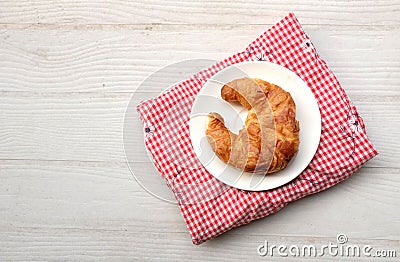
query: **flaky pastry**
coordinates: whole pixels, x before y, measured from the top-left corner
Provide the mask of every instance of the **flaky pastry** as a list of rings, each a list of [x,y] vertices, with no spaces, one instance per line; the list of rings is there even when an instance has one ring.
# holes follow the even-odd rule
[[[232,81],[224,85],[221,90],[221,97],[228,102],[238,102],[244,107],[248,109],[248,114],[243,128],[236,134],[233,133],[225,126],[223,118],[217,113],[213,112],[208,115],[209,120],[206,131],[207,138],[212,148],[216,154],[222,161],[247,172],[262,173],[272,173],[283,169],[298,151],[299,143],[299,123],[296,119],[296,106],[290,94],[277,85],[272,84],[260,79],[245,78],[241,78]]]

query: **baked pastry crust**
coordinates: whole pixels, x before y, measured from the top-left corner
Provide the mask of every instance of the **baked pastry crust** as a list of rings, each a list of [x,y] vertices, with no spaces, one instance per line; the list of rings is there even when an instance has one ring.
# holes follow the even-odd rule
[[[290,94],[277,85],[272,84],[260,79],[245,78],[241,78],[232,81],[224,85],[221,90],[221,97],[228,102],[238,102],[243,106],[249,110],[244,126],[237,134],[232,133],[225,125],[222,117],[217,113],[213,112],[208,115],[209,120],[206,131],[207,138],[212,148],[216,154],[222,161],[247,172],[262,173],[264,174],[276,172],[286,167],[288,163],[298,151],[299,143],[299,122],[295,119],[296,113],[296,106]]]

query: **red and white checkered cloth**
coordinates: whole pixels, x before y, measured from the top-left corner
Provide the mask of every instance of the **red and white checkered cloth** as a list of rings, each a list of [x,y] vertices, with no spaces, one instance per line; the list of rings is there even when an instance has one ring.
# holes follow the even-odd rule
[[[375,156],[377,152],[367,137],[363,122],[339,82],[323,60],[318,55],[314,46],[293,14],[290,14],[283,19],[250,44],[245,51],[236,54],[200,72],[189,79],[180,83],[168,91],[153,99],[144,101],[137,106],[144,128],[153,128],[151,133],[145,133],[147,150],[151,153],[156,167],[174,193],[192,238],[193,244],[199,244],[233,228],[269,215],[278,211],[289,203],[303,197],[326,189],[349,177],[368,160]],[[304,80],[311,89],[318,103],[322,119],[322,130],[320,142],[317,152],[307,168],[294,180],[278,188],[261,192],[249,192],[230,187],[217,180],[204,168],[196,157],[189,138],[189,116],[194,99],[206,80],[225,67],[240,62],[249,60],[264,60],[284,66],[294,72]]]

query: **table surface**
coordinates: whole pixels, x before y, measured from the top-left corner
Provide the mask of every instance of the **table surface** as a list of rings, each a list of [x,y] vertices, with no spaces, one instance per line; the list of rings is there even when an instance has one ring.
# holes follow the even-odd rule
[[[66,1],[3,1],[0,6],[0,260],[133,260],[229,260],[234,261],[271,259],[257,255],[257,247],[265,241],[275,244],[326,244],[335,240],[337,234],[344,233],[352,244],[370,245],[378,249],[397,249],[397,259],[400,255],[400,160],[400,103],[400,4],[399,0],[383,1],[290,1],[284,0],[258,1],[184,1],[138,0],[133,2],[84,0]],[[181,60],[202,58],[219,60],[243,48],[252,40],[291,11],[294,12],[324,59],[334,72],[363,117],[370,137],[380,154],[368,163],[351,178],[328,190],[292,203],[276,214],[230,231],[215,239],[198,246],[192,244],[185,224],[177,206],[160,200],[147,193],[133,180],[124,155],[122,134],[124,113],[133,92],[148,75],[167,65]],[[144,148],[138,148],[138,156],[133,165],[149,164]],[[154,97],[157,92],[150,88],[143,92]],[[137,136],[142,136],[142,127],[137,125]],[[331,255],[319,259],[334,260]]]

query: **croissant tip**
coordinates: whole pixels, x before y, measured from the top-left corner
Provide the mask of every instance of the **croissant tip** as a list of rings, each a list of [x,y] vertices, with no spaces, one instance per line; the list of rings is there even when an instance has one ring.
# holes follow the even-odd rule
[[[217,119],[223,122],[223,119],[221,115],[215,112],[211,112],[208,114],[209,120]]]

